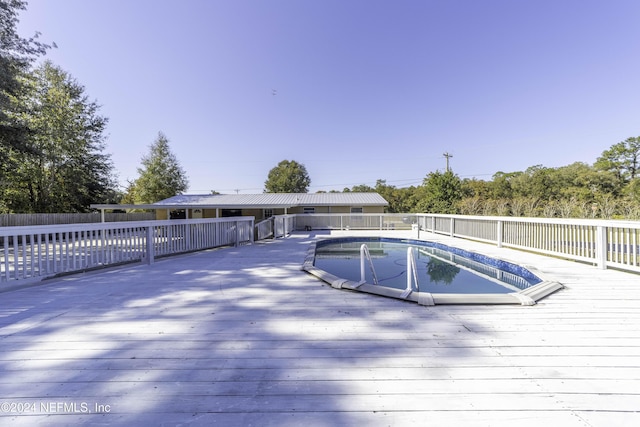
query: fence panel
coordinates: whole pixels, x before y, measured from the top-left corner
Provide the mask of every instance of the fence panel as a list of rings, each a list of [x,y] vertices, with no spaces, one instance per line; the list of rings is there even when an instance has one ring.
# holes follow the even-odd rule
[[[236,217],[234,218],[128,222],[33,226],[29,227],[0,227],[0,289],[14,283],[19,283],[29,280],[36,280],[62,273],[73,272],[121,263],[140,261],[152,262],[155,257],[222,246],[253,242],[253,217]]]
[[[606,265],[612,267],[628,269],[635,271],[640,271],[640,229],[627,226],[612,226],[607,228],[607,239],[608,243]]]
[[[498,242],[498,235],[499,231],[498,224],[498,219],[486,220],[473,217],[466,218],[456,218],[454,222],[454,228],[453,233],[455,237],[460,237],[472,239],[480,241],[491,242]],[[451,225],[449,220],[448,228],[449,233]],[[443,221],[443,227],[444,225],[445,221]]]

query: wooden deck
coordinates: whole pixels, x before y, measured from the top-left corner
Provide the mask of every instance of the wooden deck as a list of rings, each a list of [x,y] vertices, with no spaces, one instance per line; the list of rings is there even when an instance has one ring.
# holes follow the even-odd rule
[[[435,237],[447,243],[533,266],[567,287],[534,306],[424,306],[332,288],[299,270],[314,233],[254,245],[209,251],[158,260],[154,265],[134,265],[45,281],[42,285],[0,294],[0,425],[22,426],[81,425],[360,426],[449,425],[462,426],[640,426],[640,276],[464,241]]]

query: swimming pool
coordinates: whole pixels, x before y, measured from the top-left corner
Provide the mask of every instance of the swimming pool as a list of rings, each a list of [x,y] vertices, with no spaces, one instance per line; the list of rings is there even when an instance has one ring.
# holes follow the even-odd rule
[[[562,288],[560,283],[543,280],[534,270],[501,260],[430,241],[385,238],[338,238],[318,241],[311,245],[302,269],[337,288],[350,289],[417,302],[423,305],[446,304],[515,304],[532,305],[540,299]]]

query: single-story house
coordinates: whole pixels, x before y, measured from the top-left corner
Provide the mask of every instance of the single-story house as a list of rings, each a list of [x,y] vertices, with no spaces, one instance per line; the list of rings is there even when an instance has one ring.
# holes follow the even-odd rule
[[[156,211],[156,219],[181,218],[213,218],[237,216],[255,216],[256,222],[274,215],[305,213],[383,213],[388,203],[379,193],[366,193],[346,192],[344,193],[276,193],[242,194],[179,195],[151,204],[138,205],[132,204],[94,204],[90,207],[103,211],[109,210],[143,209]]]

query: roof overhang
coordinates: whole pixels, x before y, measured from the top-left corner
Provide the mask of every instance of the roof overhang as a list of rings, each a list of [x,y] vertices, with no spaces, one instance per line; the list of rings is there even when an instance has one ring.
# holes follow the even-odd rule
[[[132,204],[91,204],[89,208],[100,210],[127,210],[131,209],[146,210],[160,210],[199,209],[274,209],[281,208],[285,209],[294,207],[297,205],[285,204],[243,205],[227,205],[217,204],[213,205],[203,204]]]

